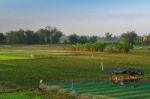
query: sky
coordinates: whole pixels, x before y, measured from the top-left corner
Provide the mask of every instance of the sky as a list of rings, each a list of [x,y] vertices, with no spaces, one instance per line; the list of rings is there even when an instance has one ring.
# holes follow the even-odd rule
[[[69,35],[73,33],[76,33],[80,35],[95,35],[102,36],[107,32],[109,32],[115,35],[119,35],[122,33],[129,31],[136,31],[139,35],[143,35],[150,34],[150,0],[0,0],[0,32],[6,32],[12,30],[17,30],[21,28],[24,29],[38,30],[39,28],[43,28],[47,26],[51,26],[56,27],[64,33],[64,34]]]

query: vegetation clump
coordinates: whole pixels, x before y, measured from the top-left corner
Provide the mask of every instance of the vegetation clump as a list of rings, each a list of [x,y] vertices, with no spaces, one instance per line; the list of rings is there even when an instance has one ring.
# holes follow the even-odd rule
[[[123,53],[127,53],[131,50],[129,49],[133,49],[133,45],[128,43],[127,41],[118,41],[120,42],[112,43],[98,42],[92,43],[92,42],[84,44],[80,44],[78,43],[73,46],[74,50],[81,51],[88,51],[103,52],[105,50],[109,51],[107,52],[116,53],[114,52]]]
[[[81,44],[78,43],[72,47],[74,47],[74,50],[78,50],[87,51],[98,51],[103,52],[106,46],[106,43],[100,42],[94,42],[96,43],[89,42],[91,43]]]

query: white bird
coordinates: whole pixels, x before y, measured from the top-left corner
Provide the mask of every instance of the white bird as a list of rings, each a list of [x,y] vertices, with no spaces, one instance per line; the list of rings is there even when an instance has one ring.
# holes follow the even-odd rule
[[[44,83],[43,82],[43,80],[40,80],[40,84]]]

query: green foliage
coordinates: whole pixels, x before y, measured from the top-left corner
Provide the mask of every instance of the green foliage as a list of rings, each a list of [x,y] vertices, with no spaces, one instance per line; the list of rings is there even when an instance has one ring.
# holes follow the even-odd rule
[[[107,44],[102,42],[96,42],[94,45],[95,51],[99,51],[103,52],[106,47]]]
[[[89,42],[91,43],[87,43],[83,46],[85,46],[85,50],[88,51],[93,51],[93,47],[94,49],[93,45],[94,47],[93,43]]]
[[[89,42],[92,42],[93,43],[97,41],[97,36],[92,36],[91,38],[90,36]]]
[[[36,32],[29,30],[22,30],[22,29],[15,31],[10,31],[5,34],[7,35],[0,34],[0,43],[5,40],[5,43],[8,44],[58,44],[62,35],[62,32],[58,30],[58,29],[54,27],[55,28],[48,26],[45,28],[40,29]]]
[[[69,42],[71,44],[76,44],[77,43],[84,44],[89,42],[89,37],[87,36],[83,36],[85,35],[78,36],[78,35],[74,33],[75,34],[72,34],[68,36]]]
[[[29,30],[25,30],[27,31],[24,31],[25,39],[25,44],[34,44],[39,43],[38,39],[39,39],[37,35],[34,31]]]
[[[46,28],[38,30],[37,33],[39,40],[40,43],[43,44],[41,43],[48,44],[57,44],[59,42],[61,35],[62,37],[62,32],[58,30],[58,29],[54,27],[55,28],[48,26]]]
[[[75,50],[84,50],[84,46],[85,45],[81,44],[78,43],[74,45],[73,48]]]
[[[6,39],[5,35],[2,33],[0,33],[0,44],[3,44],[5,39]]]
[[[119,52],[127,53],[131,50],[129,49],[133,49],[133,46],[126,41],[121,41],[116,44],[116,47],[118,51]]]
[[[106,46],[106,43],[101,42],[97,42],[93,43],[91,42],[89,43],[83,44],[79,44],[79,43],[75,45],[74,46],[75,51],[76,50],[80,50],[91,51],[99,51],[103,52]]]
[[[116,46],[116,44],[109,44],[107,47],[107,52],[112,53],[117,53],[118,52]],[[119,52],[120,52],[120,51],[119,50]]]
[[[85,44],[85,43],[89,42],[88,37],[86,36],[80,36],[79,41],[81,44]]]
[[[108,44],[110,43],[98,42],[92,43],[92,42],[84,44],[80,44],[78,43],[73,46],[74,50],[85,51],[92,51],[99,52],[97,51],[103,52],[106,48],[107,46],[107,51],[111,53],[117,53],[115,52],[124,53],[128,53],[132,48],[133,50],[133,46],[127,42],[125,41],[120,41],[116,43],[112,43]]]
[[[131,45],[135,44],[135,42],[138,36],[137,35],[135,32],[136,31],[132,31],[130,32],[129,32],[121,34],[121,40],[123,40],[127,42],[129,44],[133,44]]]
[[[106,33],[105,34],[105,38],[107,41],[111,41],[112,39],[112,34],[108,32]]]
[[[90,42],[94,43],[100,40],[103,41],[107,42],[110,41],[110,42],[114,41],[123,40],[127,42],[128,44],[135,45],[149,45],[150,43],[150,35],[140,36],[137,35],[135,31],[130,31],[121,34],[121,37],[117,36],[113,36],[111,33],[107,32],[105,35],[105,37],[94,36],[82,35],[81,36],[76,34],[77,33],[72,34],[68,36],[64,36],[66,35],[61,32],[61,31],[54,27],[47,26],[47,27],[39,29],[38,31],[28,30],[24,30],[22,29],[14,31],[9,31],[4,33],[0,33],[0,44],[13,44],[11,45],[20,44],[54,44],[74,44],[78,43],[85,44]],[[95,49],[90,48],[90,50],[98,50],[94,48]],[[103,50],[102,48],[101,46],[101,50]]]
[[[79,38],[77,34],[73,34],[69,36],[68,37],[70,44],[75,44],[79,42]]]
[[[25,43],[25,39],[24,30],[19,30],[17,31],[12,31],[5,33],[7,34],[6,37],[6,42],[9,44],[24,44]]]

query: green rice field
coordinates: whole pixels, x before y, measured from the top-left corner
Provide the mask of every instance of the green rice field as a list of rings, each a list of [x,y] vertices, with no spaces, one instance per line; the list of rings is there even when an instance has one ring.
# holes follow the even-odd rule
[[[75,83],[75,87],[77,92],[82,94],[82,93],[94,95],[100,95],[120,99],[150,99],[150,84],[143,84],[135,87],[127,86],[123,86],[112,84],[109,80],[110,75],[108,71],[115,67],[127,67],[140,69],[144,72],[144,76],[142,76],[142,79],[148,81],[150,80],[150,50],[142,50],[136,49],[127,54],[119,53],[113,53],[115,54],[104,52],[97,52],[79,51],[75,51],[71,49],[71,45],[34,45],[30,46],[24,45],[18,45],[12,46],[6,45],[2,45],[0,48],[0,96],[3,99],[12,99],[8,97],[14,96],[14,99],[20,99],[16,97],[26,97],[24,99],[28,99],[29,96],[32,99],[44,99],[39,95],[29,95],[24,93],[24,91],[28,93],[26,89],[33,89],[38,88],[39,82],[42,79],[46,84],[51,85],[59,85],[63,88],[69,89],[72,81],[77,82],[87,82],[83,84]],[[19,89],[25,89],[23,92],[9,93],[3,93],[4,91],[8,91],[14,89]],[[101,71],[101,60],[104,64],[104,71]],[[33,55],[33,57],[30,56]]]
[[[10,56],[4,55],[0,55],[0,60],[12,60],[25,59],[31,59],[31,57],[27,57],[19,56]]]
[[[146,84],[137,86],[123,86],[108,82],[96,82],[90,83],[86,82],[88,83],[82,83],[78,84],[80,83],[74,85],[74,87],[75,91],[82,94],[86,94],[100,96],[107,96],[114,99],[150,99],[150,93],[149,95],[150,89],[150,84]],[[71,88],[71,85],[66,85],[68,84],[64,85],[63,84],[62,88],[69,89]]]

